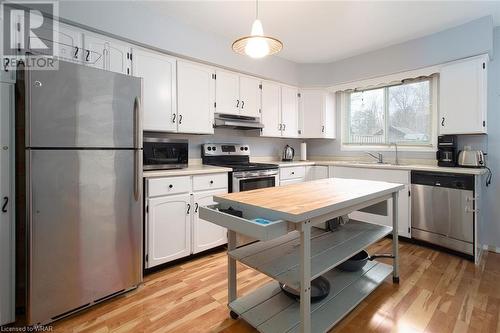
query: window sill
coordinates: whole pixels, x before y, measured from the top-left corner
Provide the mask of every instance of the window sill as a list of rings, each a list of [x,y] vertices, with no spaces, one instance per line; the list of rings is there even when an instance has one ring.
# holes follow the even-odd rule
[[[384,145],[351,145],[341,144],[341,151],[363,152],[366,151],[378,151],[382,152],[383,151],[392,152],[396,151],[394,145],[390,146]],[[413,146],[397,145],[398,152],[436,152],[437,149],[435,145],[429,146]]]

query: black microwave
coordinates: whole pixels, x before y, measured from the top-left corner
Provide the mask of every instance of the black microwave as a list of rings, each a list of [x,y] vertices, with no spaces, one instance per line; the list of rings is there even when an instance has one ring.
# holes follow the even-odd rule
[[[155,137],[145,136],[143,142],[143,170],[158,170],[171,169],[186,168],[188,165],[188,140],[178,139],[173,139],[161,137]]]

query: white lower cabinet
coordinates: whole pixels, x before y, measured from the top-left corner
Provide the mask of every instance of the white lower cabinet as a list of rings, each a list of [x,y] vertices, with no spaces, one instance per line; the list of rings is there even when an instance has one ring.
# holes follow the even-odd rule
[[[303,182],[306,181],[306,166],[290,166],[286,167],[280,167],[279,173],[280,175],[280,186]]]
[[[329,177],[329,167],[327,166],[314,165],[312,166],[306,166],[306,181],[310,181],[320,179],[325,179]]]
[[[199,218],[199,207],[213,204],[213,195],[227,193],[228,178],[226,172],[200,175],[156,178],[148,179],[146,183],[147,188],[146,211],[146,247],[145,268],[149,268],[213,248],[227,242],[227,233],[226,229]]]
[[[148,252],[146,266],[148,268],[187,256],[191,253],[191,195],[187,193],[186,194],[166,196],[148,199],[147,205],[148,209]]]
[[[213,200],[213,195],[227,193],[226,188],[221,190],[201,192],[195,192],[192,197],[192,206],[194,207],[192,229],[192,253],[195,254],[215,247],[227,243],[227,230],[224,228],[212,223],[199,218],[199,207],[215,204]]]
[[[405,188],[399,192],[398,205],[398,235],[406,237],[411,237],[411,230],[410,181],[410,171],[394,170],[385,170],[369,168],[334,166],[330,168],[330,173],[329,177],[367,180],[382,181],[405,184]],[[349,217],[360,221],[385,225],[392,226],[392,199],[388,201],[387,216],[368,213],[360,211],[351,213]]]

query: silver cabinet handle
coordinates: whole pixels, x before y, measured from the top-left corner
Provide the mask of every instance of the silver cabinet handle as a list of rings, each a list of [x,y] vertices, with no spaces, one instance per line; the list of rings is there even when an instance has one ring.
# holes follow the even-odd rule
[[[183,117],[180,113],[179,118],[179,124],[182,124],[182,119]]]
[[[278,128],[281,132],[282,128],[282,124],[280,123],[278,127]]]
[[[241,109],[245,108],[244,107],[245,102],[243,101],[241,101]]]
[[[322,133],[326,132],[325,131],[325,126],[322,126]]]
[[[176,114],[174,113],[172,117],[172,123],[175,123],[176,121]]]
[[[237,101],[236,106],[238,109],[240,101],[238,99]]]
[[[283,131],[287,130],[286,129],[286,124],[283,124]]]

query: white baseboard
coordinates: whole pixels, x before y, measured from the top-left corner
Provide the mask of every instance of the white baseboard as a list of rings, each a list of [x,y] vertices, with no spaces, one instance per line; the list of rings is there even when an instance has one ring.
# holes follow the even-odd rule
[[[483,245],[483,250],[485,250],[496,253],[500,253],[500,247],[497,247],[489,245]]]

